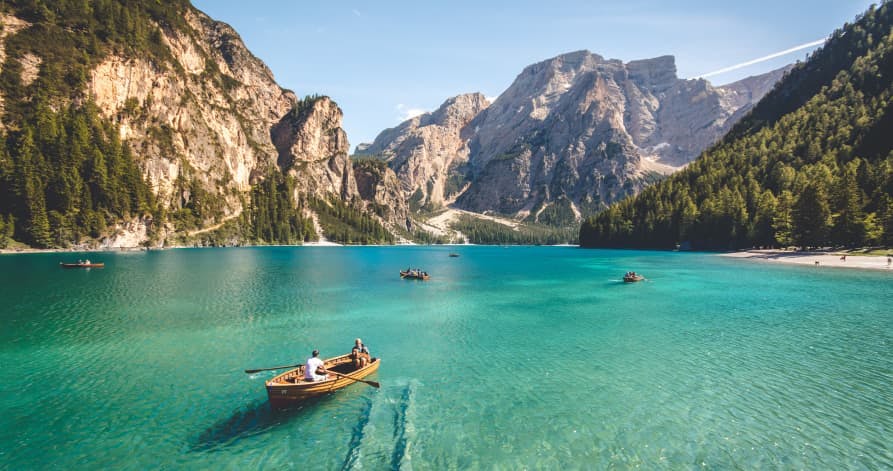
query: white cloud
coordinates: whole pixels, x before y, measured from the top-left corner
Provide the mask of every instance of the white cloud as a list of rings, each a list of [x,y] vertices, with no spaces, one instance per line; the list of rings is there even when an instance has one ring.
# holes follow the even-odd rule
[[[485,99],[491,104],[498,98],[498,94],[497,96],[486,96]]]
[[[356,9],[351,9],[352,13],[356,16],[359,17],[361,16],[361,12],[360,11]]]
[[[413,108],[401,103],[396,105],[395,109],[399,114],[399,118],[398,118],[400,122],[416,117],[427,112],[427,110],[420,108]]]
[[[814,47],[822,44],[826,41],[823,39],[803,44],[765,56],[738,64],[700,75],[699,78],[704,78],[725,73],[769,60],[807,48]]]

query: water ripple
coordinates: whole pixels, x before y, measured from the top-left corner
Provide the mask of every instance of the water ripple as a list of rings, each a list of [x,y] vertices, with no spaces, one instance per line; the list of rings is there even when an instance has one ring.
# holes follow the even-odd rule
[[[288,248],[174,251],[105,256],[106,270],[59,271],[57,256],[0,256],[0,273],[17,273],[1,281],[0,348],[0,460],[11,469],[56,468],[307,468],[377,469],[442,468],[803,468],[808,469],[893,468],[889,438],[893,425],[893,329],[891,277],[884,273],[835,272],[734,263],[705,255],[539,248]],[[262,382],[276,373],[243,374],[243,369],[302,362],[314,347],[332,355],[346,351],[356,336],[361,336],[384,361],[375,379],[383,384],[379,391],[360,383],[295,409],[277,413],[268,406]],[[434,275],[429,283],[405,283],[395,273],[408,264],[427,267]],[[615,280],[629,268],[646,274],[651,282],[628,286]],[[452,250],[464,251],[458,260],[445,257]]]

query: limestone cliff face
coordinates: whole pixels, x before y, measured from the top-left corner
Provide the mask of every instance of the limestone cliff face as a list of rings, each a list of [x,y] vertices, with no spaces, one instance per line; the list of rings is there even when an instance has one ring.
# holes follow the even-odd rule
[[[408,229],[408,210],[397,178],[393,171],[385,166],[374,168],[361,164],[356,164],[348,157],[349,145],[345,131],[341,128],[343,113],[337,104],[327,97],[313,97],[301,101],[272,127],[270,132],[271,138],[278,152],[277,164],[281,170],[297,178],[301,193],[323,199],[334,197],[360,205],[378,215],[387,226],[393,229]]]
[[[183,182],[197,181],[221,205],[219,218],[203,222],[209,226],[240,214],[247,190],[273,165],[298,178],[296,200],[305,196],[341,198],[362,205],[386,205],[395,209],[384,222],[391,226],[405,227],[406,215],[400,212],[405,205],[389,198],[397,189],[397,180],[384,176],[379,184],[383,189],[364,201],[357,188],[353,165],[348,156],[348,139],[341,125],[342,111],[328,96],[298,100],[293,92],[281,88],[266,65],[248,50],[237,33],[229,25],[215,21],[195,9],[189,9],[185,17],[190,32],[162,28],[162,38],[173,58],[173,64],[158,65],[139,57],[109,56],[92,71],[87,92],[105,116],[120,126],[121,137],[133,147],[140,165],[162,204],[174,211],[188,203],[192,195]],[[124,225],[119,235],[106,243],[113,246],[139,238],[125,228],[138,224]]]
[[[714,87],[704,80],[682,80],[677,78],[674,58],[669,56],[626,63],[608,59],[580,50],[529,66],[498,99],[472,122],[476,132],[470,143],[471,184],[457,202],[460,207],[477,212],[490,211],[538,220],[543,211],[564,221],[579,219],[580,214],[593,211],[620,198],[636,193],[656,174],[667,174],[688,163],[730,128],[741,110],[754,104],[766,90],[743,83],[733,84],[729,90]]]
[[[195,180],[211,194],[220,198],[222,218],[235,216],[242,211],[240,194],[249,189],[252,179],[277,162],[277,151],[270,138],[270,128],[296,105],[294,93],[278,87],[269,69],[249,52],[236,32],[228,25],[213,20],[196,10],[187,10],[186,19],[190,32],[162,29],[162,39],[171,52],[175,64],[160,66],[139,57],[109,56],[92,71],[87,92],[107,117],[120,125],[121,139],[127,139],[161,203],[174,210],[188,202],[191,195],[181,187],[183,181]],[[204,221],[209,224],[220,221]]]
[[[447,101],[437,112],[412,119],[382,133],[362,152],[382,156],[397,173],[409,198],[434,205],[449,201],[444,195],[461,191],[455,203],[459,208],[477,212],[492,212],[554,224],[570,223],[587,213],[642,189],[659,174],[667,174],[685,165],[728,130],[782,75],[782,70],[716,88],[704,80],[678,79],[673,56],[628,62],[606,59],[586,51],[577,51],[525,67],[510,87],[488,106],[465,107],[460,119],[438,121],[433,118],[452,108],[467,94]]]
[[[357,194],[356,184],[351,177],[351,163],[348,157],[349,147],[346,134],[341,127],[342,112],[338,106],[327,97],[304,100],[273,126],[270,133],[278,154],[277,162],[281,170],[297,177],[303,190],[317,197],[325,197],[329,195],[337,195],[344,199],[348,199]]]
[[[404,231],[411,232],[414,228],[410,210],[405,198],[401,184],[395,172],[378,160],[367,160],[354,163],[354,175],[359,196],[365,204],[367,210],[381,218],[387,227],[400,233]]]
[[[361,155],[375,155],[388,161],[390,167],[395,170],[404,191],[415,205],[439,207],[461,190],[460,169],[468,160],[467,140],[474,132],[466,127],[489,103],[481,93],[473,93],[450,98],[435,111],[427,113],[406,121],[396,128],[383,131],[371,145],[358,147],[357,153]]]

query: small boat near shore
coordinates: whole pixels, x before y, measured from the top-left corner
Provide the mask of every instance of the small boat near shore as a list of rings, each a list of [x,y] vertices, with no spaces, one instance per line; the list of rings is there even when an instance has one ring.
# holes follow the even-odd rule
[[[414,279],[426,281],[430,279],[430,275],[426,272],[419,269],[409,269],[400,271],[401,278],[406,279]]]
[[[282,407],[296,404],[309,398],[326,394],[353,384],[378,370],[381,358],[373,358],[366,366],[359,369],[354,369],[353,360],[350,354],[347,354],[324,360],[325,369],[340,375],[323,381],[308,381],[304,379],[304,365],[276,376],[265,383],[269,401],[273,407]]]
[[[623,280],[624,282],[629,283],[643,281],[645,278],[641,275],[634,272],[628,272],[624,275]]]
[[[84,261],[86,262],[68,263],[60,262],[60,266],[63,268],[104,268],[104,262],[96,263],[92,263],[89,261]]]
[[[449,257],[454,258],[458,258],[460,255],[457,253],[449,253]]]

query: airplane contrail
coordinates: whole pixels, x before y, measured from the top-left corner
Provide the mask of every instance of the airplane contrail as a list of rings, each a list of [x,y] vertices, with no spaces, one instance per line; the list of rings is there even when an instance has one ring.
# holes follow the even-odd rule
[[[824,43],[826,39],[822,39],[799,45],[779,52],[738,64],[700,75],[699,78],[704,78],[728,72],[759,63],[769,60],[804,49],[820,45]]]

